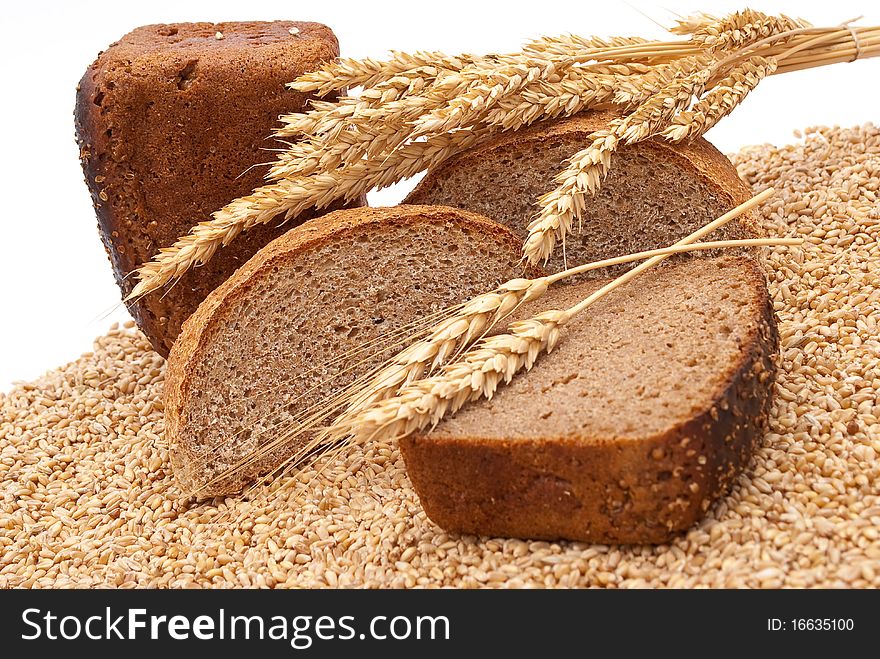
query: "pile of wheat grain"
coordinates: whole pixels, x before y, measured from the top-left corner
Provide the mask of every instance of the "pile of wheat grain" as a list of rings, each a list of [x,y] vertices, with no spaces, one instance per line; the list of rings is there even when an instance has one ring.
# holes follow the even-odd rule
[[[183,503],[167,467],[161,400],[163,362],[134,329],[115,329],[96,342],[94,352],[0,398],[0,587],[123,586],[585,586],[880,586],[880,284],[880,128],[868,126],[848,130],[820,128],[808,131],[803,143],[781,149],[761,147],[744,150],[737,158],[740,172],[757,190],[772,184],[779,193],[764,209],[765,220],[777,235],[804,236],[816,249],[772,251],[769,257],[770,281],[782,332],[782,362],[771,428],[750,471],[700,525],[667,546],[637,548],[451,536],[434,526],[423,514],[395,446],[383,444],[357,450],[316,477],[316,464],[249,502],[236,499],[200,504]]]

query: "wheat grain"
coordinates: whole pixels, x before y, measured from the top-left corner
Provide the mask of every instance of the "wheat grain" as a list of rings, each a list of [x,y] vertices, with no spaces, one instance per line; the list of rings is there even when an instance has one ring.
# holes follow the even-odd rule
[[[758,211],[764,228],[773,235],[804,235],[812,248],[801,251],[770,250],[766,263],[782,344],[775,399],[767,435],[761,439],[750,469],[698,525],[663,546],[610,546],[454,535],[441,530],[425,516],[395,443],[379,440],[352,448],[336,460],[323,459],[274,482],[260,499],[228,498],[185,503],[170,472],[163,428],[164,361],[136,329],[113,328],[80,358],[0,395],[0,588],[356,588],[525,588],[609,587],[614,588],[880,588],[880,494],[880,419],[877,338],[880,327],[880,208],[880,128],[868,125],[850,128],[813,128],[790,147],[749,147],[733,157],[744,179],[758,191],[772,184],[778,193]]]

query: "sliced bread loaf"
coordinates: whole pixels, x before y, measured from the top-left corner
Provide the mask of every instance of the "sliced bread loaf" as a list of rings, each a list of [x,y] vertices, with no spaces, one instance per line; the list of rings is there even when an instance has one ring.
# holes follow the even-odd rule
[[[658,138],[623,147],[613,156],[612,167],[597,196],[590,199],[582,219],[582,230],[566,237],[565,251],[569,266],[671,244],[749,198],[751,194],[727,158],[702,138],[676,146]],[[556,186],[552,178],[564,168],[566,160],[586,146],[591,132],[605,128],[617,111],[590,112],[504,134],[482,146],[462,153],[428,173],[403,203],[420,204],[439,204],[471,210],[506,224],[524,238],[537,209],[536,199]],[[748,238],[762,235],[750,212],[717,233],[712,238]],[[547,270],[558,271],[563,265],[563,246],[558,244]],[[631,266],[620,266],[596,276],[618,273]],[[679,256],[668,263],[690,257]]]
[[[654,270],[614,291],[566,328],[557,350],[540,358],[531,372],[518,376],[491,399],[472,403],[431,431],[400,440],[407,469],[428,516],[446,530],[478,534],[596,542],[657,543],[692,525],[740,474],[762,432],[770,406],[778,338],[763,273],[753,258],[730,256],[687,261]],[[551,289],[543,298],[518,311],[518,317],[572,305],[602,285],[595,280]]]
[[[304,110],[309,97],[288,88],[285,84],[340,54],[337,39],[329,27],[313,22],[265,22],[187,23],[143,26],[132,31],[108,47],[88,69],[77,87],[75,123],[83,169],[96,211],[100,232],[123,297],[129,294],[137,281],[132,271],[229,202],[262,184],[266,168],[258,165],[272,159],[266,151],[279,143],[268,138],[278,127],[278,114]],[[275,222],[246,231],[203,266],[186,273],[174,287],[125,303],[156,351],[166,357],[183,323],[206,296],[263,246],[299,222],[319,214],[309,210],[284,225]]]
[[[232,493],[258,475],[273,470],[308,438],[289,442],[231,478],[203,486],[291,426],[292,419],[378,365],[387,353],[341,360],[333,359],[424,316],[486,291],[521,273],[518,263],[520,241],[508,228],[471,213],[450,208],[412,206],[338,211],[299,226],[267,245],[210,295],[186,323],[170,354],[165,388],[166,436],[170,442],[173,469],[183,490],[203,495]]]

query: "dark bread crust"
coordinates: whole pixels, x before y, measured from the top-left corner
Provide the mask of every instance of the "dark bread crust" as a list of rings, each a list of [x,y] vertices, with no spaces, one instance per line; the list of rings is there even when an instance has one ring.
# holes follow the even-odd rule
[[[711,405],[680,424],[653,436],[631,440],[612,437],[547,437],[511,440],[501,436],[439,437],[432,433],[415,434],[400,440],[401,450],[411,479],[428,516],[446,530],[475,534],[554,540],[565,539],[604,543],[661,543],[696,523],[714,501],[727,492],[746,466],[763,432],[771,405],[778,341],[775,317],[762,271],[754,262],[744,259],[760,307],[738,360],[721,379]]]
[[[523,153],[528,152],[534,146],[559,137],[575,137],[587,144],[587,137],[595,131],[605,129],[610,121],[623,115],[617,108],[584,112],[567,118],[534,124],[528,128],[503,133],[486,143],[465,151],[449,159],[428,173],[405,199],[403,203],[421,204],[429,203],[437,180],[443,178],[448,171],[458,167],[473,167],[492,160],[500,149],[518,150]],[[682,169],[711,184],[731,208],[753,196],[751,190],[739,177],[735,168],[726,157],[705,139],[699,138],[675,145],[658,137],[638,143],[635,147],[622,147],[622,149],[637,148],[655,152],[670,160],[678,163]],[[758,222],[756,211],[751,211],[736,220],[755,236],[766,235]],[[535,190],[535,199],[540,194],[548,190]]]
[[[392,225],[409,226],[426,221],[464,225],[481,232],[490,240],[509,246],[512,257],[518,253],[519,239],[506,227],[481,216],[465,211],[438,206],[399,206],[388,208],[370,208],[346,209],[330,213],[317,220],[307,222],[289,231],[260,250],[228,279],[212,292],[184,324],[183,329],[168,358],[164,389],[165,435],[170,445],[171,462],[178,481],[185,492],[203,484],[187,475],[187,466],[196,460],[196,453],[180,441],[185,421],[185,409],[194,384],[193,375],[202,357],[210,351],[213,337],[224,330],[229,318],[228,310],[234,308],[237,300],[249,297],[264,275],[274,269],[283,268],[296,260],[302,252],[318,249],[330,242],[339,240],[352,230],[372,226],[379,232]],[[203,495],[224,494],[237,491],[256,474],[265,473],[277,465],[277,456],[270,455],[255,465],[249,477],[217,483]]]
[[[272,22],[194,23],[143,26],[131,32],[100,54],[79,82],[74,118],[83,169],[97,214],[100,233],[124,298],[136,284],[132,271],[227,203],[261,185],[264,168],[254,166],[271,160],[272,135],[280,114],[303,110],[309,97],[284,87],[289,81],[338,55],[338,43],[330,28],[317,23],[280,21]],[[208,263],[184,275],[174,286],[126,304],[157,352],[166,357],[184,322],[206,295],[263,246],[297,224],[321,213],[309,211],[280,226],[277,221],[250,229],[216,254]]]

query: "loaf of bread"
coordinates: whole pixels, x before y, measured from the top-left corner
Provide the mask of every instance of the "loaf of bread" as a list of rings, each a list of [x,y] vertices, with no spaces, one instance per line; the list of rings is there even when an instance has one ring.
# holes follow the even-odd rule
[[[288,82],[338,55],[338,42],[329,27],[315,23],[280,21],[276,22],[190,23],[145,26],[132,31],[101,53],[82,78],[77,91],[75,123],[85,177],[96,209],[100,232],[124,298],[136,284],[132,271],[234,198],[245,195],[260,184],[266,168],[255,166],[272,160],[270,136],[280,114],[303,110],[307,97],[285,87]],[[184,321],[208,294],[261,247],[314,213],[306,213],[282,226],[272,223],[253,228],[219,251],[208,263],[187,273],[170,289],[150,295],[127,305],[138,324],[159,353],[166,356]]]
[[[763,272],[752,257],[721,257],[691,260],[652,270],[613,292],[567,326],[558,347],[497,392],[493,399],[474,402],[430,431],[401,439],[401,449],[410,477],[428,516],[446,530],[482,535],[610,543],[658,543],[693,525],[742,472],[763,432],[770,407],[778,338]],[[525,317],[547,309],[570,307],[605,282],[593,280],[551,289],[544,297],[519,310],[515,317]]]
[[[308,440],[308,435],[294,439],[232,476],[213,481],[225,470],[292,428],[294,420],[372,369],[393,354],[376,348],[373,342],[429,314],[486,291],[519,274],[519,241],[509,228],[456,208],[410,207],[341,210],[296,227],[261,250],[209,296],[187,322],[169,357],[165,388],[166,437],[176,478],[184,491],[203,495],[233,493],[256,476],[272,470]],[[367,345],[375,347],[354,357],[349,351]]]
[[[661,139],[649,140],[623,147],[613,156],[612,167],[597,196],[588,199],[579,229],[567,236],[564,251],[569,266],[672,244],[752,196],[728,159],[704,139],[700,138],[678,146]],[[536,199],[556,186],[554,176],[563,169],[568,158],[588,145],[591,132],[607,127],[607,123],[620,114],[612,110],[587,112],[570,118],[540,123],[526,129],[505,133],[484,145],[459,154],[428,173],[403,202],[414,204],[440,204],[469,210],[506,224],[524,238],[537,209]],[[748,213],[713,235],[713,239],[762,237],[754,213]],[[551,272],[563,268],[563,246],[559,243],[546,268]],[[632,266],[619,266],[592,276],[617,274]],[[667,263],[695,257],[679,256]]]

